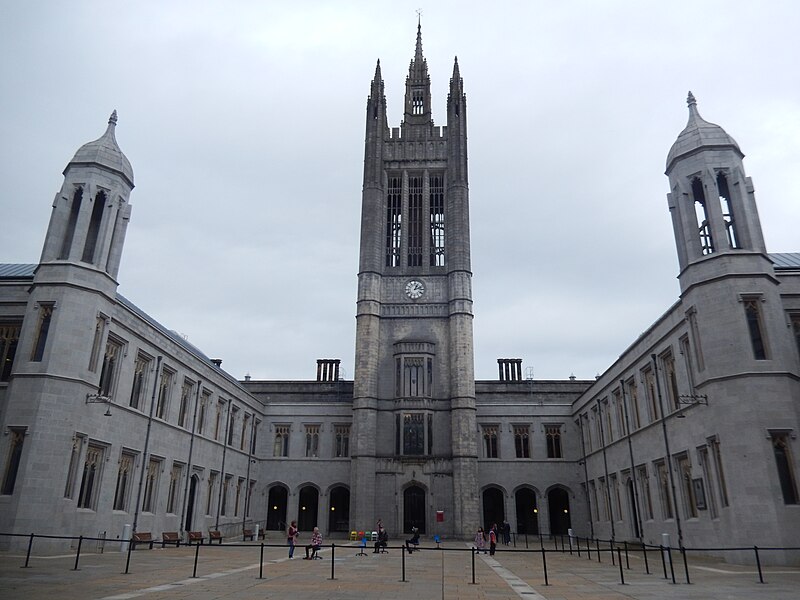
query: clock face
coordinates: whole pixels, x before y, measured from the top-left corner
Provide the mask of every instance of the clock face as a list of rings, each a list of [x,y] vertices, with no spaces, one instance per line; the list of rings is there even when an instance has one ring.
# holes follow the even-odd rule
[[[405,289],[405,294],[411,299],[418,299],[424,294],[425,288],[423,283],[417,280],[411,280],[406,284]]]

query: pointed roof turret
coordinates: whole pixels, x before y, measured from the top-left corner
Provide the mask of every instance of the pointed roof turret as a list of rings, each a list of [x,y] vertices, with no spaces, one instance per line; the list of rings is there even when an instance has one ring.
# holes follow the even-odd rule
[[[418,83],[426,82],[429,80],[428,76],[427,63],[424,57],[422,48],[421,25],[419,22],[416,39],[415,54],[410,64],[408,80]]]
[[[668,174],[677,159],[698,151],[702,148],[732,148],[742,157],[744,157],[737,143],[721,126],[705,121],[699,114],[697,107],[697,101],[690,90],[687,97],[687,103],[689,110],[689,117],[686,127],[679,135],[669,151],[666,163],[666,171]]]
[[[118,145],[115,136],[115,129],[117,122],[117,112],[115,109],[109,117],[107,129],[104,134],[98,139],[83,145],[76,153],[65,169],[64,174],[73,166],[82,165],[96,165],[122,176],[133,187],[134,178],[131,164]]]

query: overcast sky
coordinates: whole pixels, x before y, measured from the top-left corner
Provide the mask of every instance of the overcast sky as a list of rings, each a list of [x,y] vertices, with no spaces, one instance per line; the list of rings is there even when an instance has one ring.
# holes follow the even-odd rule
[[[798,75],[800,3],[771,1],[435,2],[200,2],[0,1],[0,262],[36,263],[39,258],[54,194],[60,189],[63,169],[79,146],[102,135],[111,110],[118,109],[117,140],[134,168],[133,210],[119,277],[119,291],[166,326],[183,334],[237,378],[314,380],[317,358],[341,358],[346,380],[353,377],[356,290],[366,97],[378,57],[381,61],[391,127],[401,124],[405,78],[414,49],[418,7],[422,10],[423,48],[431,76],[435,125],[446,125],[445,100],[456,54],[467,94],[474,305],[476,378],[497,378],[497,357],[522,358],[537,378],[592,378],[610,365],[627,346],[678,298],[677,261],[666,197],[665,157],[687,120],[686,94],[692,89],[704,119],[722,125],[746,153],[745,170],[752,177],[769,252],[800,251],[800,79]]]

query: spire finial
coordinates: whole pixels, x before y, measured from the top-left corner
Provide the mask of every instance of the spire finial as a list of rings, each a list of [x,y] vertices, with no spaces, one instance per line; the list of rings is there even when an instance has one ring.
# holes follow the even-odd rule
[[[108,124],[116,126],[118,118],[116,109],[114,109],[109,118]]]
[[[691,106],[697,104],[696,100],[692,92],[690,91],[688,92],[687,101],[687,105]]]
[[[422,49],[421,30],[421,9],[417,9],[418,19],[418,26],[416,42],[415,54],[415,58],[414,60],[420,63],[424,60],[423,55]]]

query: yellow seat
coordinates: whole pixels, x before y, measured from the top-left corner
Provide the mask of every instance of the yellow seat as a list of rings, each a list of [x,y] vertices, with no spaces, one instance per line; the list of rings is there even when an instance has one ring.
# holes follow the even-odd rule
[[[358,532],[354,530],[350,532],[350,538],[349,536],[350,541],[357,541],[358,539]]]

